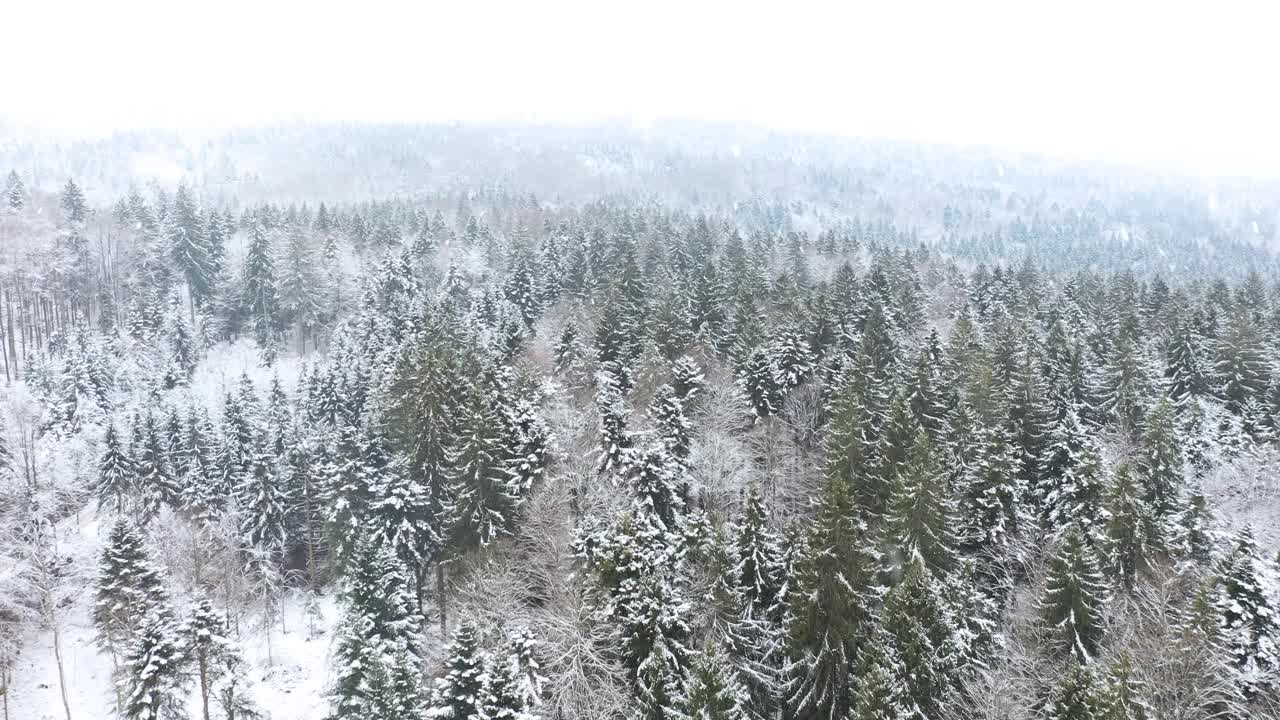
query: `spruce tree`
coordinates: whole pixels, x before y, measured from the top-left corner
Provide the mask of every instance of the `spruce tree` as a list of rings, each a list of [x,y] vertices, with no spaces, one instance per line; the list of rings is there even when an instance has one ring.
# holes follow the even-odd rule
[[[734,571],[737,577],[737,585],[749,605],[753,618],[775,618],[781,610],[783,575],[783,558],[780,539],[769,527],[763,498],[757,485],[753,484],[748,489],[742,516],[734,530],[734,547],[737,563]]]
[[[654,393],[649,413],[661,441],[668,451],[680,462],[685,462],[689,456],[691,427],[685,413],[683,402],[677,396],[673,387],[669,385],[661,385]]]
[[[135,491],[136,478],[133,466],[121,442],[114,423],[108,426],[104,438],[104,449],[98,465],[97,494],[99,510],[112,505],[118,514],[123,514],[126,506],[126,501]]]
[[[626,456],[632,445],[631,437],[626,428],[626,423],[628,410],[620,389],[609,375],[602,373],[599,377],[600,381],[596,399],[596,403],[600,416],[600,447],[598,465],[600,473],[606,475],[619,471],[623,467]]]
[[[1261,397],[1266,388],[1269,377],[1263,341],[1251,315],[1246,308],[1238,307],[1232,311],[1228,325],[1219,341],[1216,363],[1214,368],[1218,381],[1217,394],[1226,401],[1228,410],[1240,415],[1247,400]]]
[[[758,418],[767,418],[781,411],[782,403],[782,390],[776,375],[776,370],[764,349],[756,348],[749,355],[741,371],[739,382]]]
[[[1096,655],[1104,632],[1104,612],[1108,597],[1108,589],[1093,550],[1080,529],[1073,523],[1062,537],[1050,561],[1045,590],[1040,602],[1041,617],[1055,635],[1055,646],[1064,651],[1073,653],[1082,662],[1088,662]]]
[[[1181,323],[1167,345],[1166,352],[1165,381],[1167,396],[1175,406],[1181,406],[1189,400],[1198,398],[1206,394],[1210,387],[1210,382],[1205,364],[1202,339],[1196,333],[1189,319]]]
[[[1102,690],[1096,674],[1090,666],[1082,662],[1077,661],[1072,663],[1070,668],[1056,687],[1048,707],[1047,717],[1051,720],[1105,720]]]
[[[186,707],[188,702],[191,679],[188,650],[172,617],[171,611],[153,610],[144,617],[138,634],[132,642],[124,664],[123,702],[119,713],[127,720],[184,720],[187,716]]]
[[[280,339],[282,324],[279,296],[275,271],[271,235],[260,223],[254,223],[250,231],[250,243],[244,267],[244,306],[252,327],[254,337],[264,361],[269,364],[274,361]]]
[[[692,720],[746,720],[750,717],[749,710],[751,702],[744,688],[736,681],[723,651],[717,645],[711,645],[703,650],[691,669],[687,690],[681,702],[684,715]]]
[[[140,630],[139,621],[152,615],[163,614],[169,611],[169,598],[160,571],[152,562],[145,548],[142,536],[128,519],[121,517],[112,528],[101,558],[95,586],[93,617],[100,643],[112,655],[127,648]]]
[[[1217,601],[1222,633],[1237,673],[1240,686],[1247,696],[1252,697],[1274,685],[1273,675],[1280,666],[1280,626],[1264,585],[1262,562],[1251,530],[1246,527],[1238,535],[1228,556],[1221,561],[1219,572],[1221,578]]]
[[[1178,509],[1180,497],[1184,489],[1183,461],[1173,408],[1168,402],[1160,401],[1148,415],[1142,432],[1138,475],[1141,485],[1141,497],[1150,510],[1157,525],[1152,529],[1163,534],[1165,524],[1172,520]],[[1153,535],[1151,541],[1160,542],[1164,539]]]
[[[485,674],[489,661],[488,654],[481,648],[478,630],[471,622],[465,622],[460,625],[447,649],[446,675],[436,680],[428,717],[452,720],[465,720],[473,718],[484,718],[486,681]]]
[[[908,691],[901,682],[904,671],[892,645],[879,633],[875,633],[859,649],[855,671],[856,685],[846,717],[852,720],[904,720],[918,716],[918,712],[908,695]]]
[[[795,569],[786,619],[786,711],[790,717],[842,717],[852,709],[855,676],[853,669],[864,636],[871,624],[871,598],[875,561],[869,548],[866,528],[857,518],[853,493],[845,477],[838,474],[829,477],[805,550]]]
[[[953,674],[962,661],[962,647],[945,601],[946,594],[929,570],[917,562],[912,562],[900,583],[885,596],[881,622],[885,637],[890,641],[902,665],[902,673],[899,678],[910,704],[919,710],[920,717],[931,718],[940,716],[956,679]]]
[[[1151,541],[1148,533],[1151,526],[1150,509],[1140,497],[1133,473],[1127,463],[1122,463],[1116,469],[1104,506],[1106,520],[1103,543],[1107,567],[1120,586],[1127,591],[1133,591],[1138,573],[1144,570],[1148,564]]]
[[[472,547],[484,546],[510,531],[515,510],[520,501],[518,490],[505,470],[500,421],[490,402],[485,389],[477,386],[466,391],[469,396],[462,411],[457,432],[447,454],[449,466],[446,472],[449,483],[448,495],[442,511],[453,550],[460,552]]]
[[[344,614],[337,631],[335,656],[337,679],[332,694],[334,706],[332,717],[336,719],[352,718],[386,720],[396,719],[395,709],[414,705],[416,700],[416,682],[405,686],[404,673],[416,670],[408,663],[413,663],[421,650],[420,618],[413,609],[416,604],[409,591],[410,581],[404,574],[401,563],[373,532],[363,534],[343,590]]]
[[[886,548],[886,568],[892,581],[901,578],[903,569],[913,563],[921,563],[935,573],[946,574],[955,566],[957,541],[955,536],[956,510],[946,486],[945,475],[935,457],[928,434],[921,433],[916,439],[907,462],[892,484],[888,514],[882,527]]]

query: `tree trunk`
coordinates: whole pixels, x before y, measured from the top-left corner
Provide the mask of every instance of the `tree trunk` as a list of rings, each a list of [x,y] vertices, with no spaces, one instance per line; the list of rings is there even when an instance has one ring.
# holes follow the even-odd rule
[[[208,669],[207,658],[202,652],[198,659],[198,670],[200,685],[202,708],[202,714],[203,720],[211,720],[209,706],[209,697],[210,691],[208,679]]]
[[[52,598],[46,598],[48,618],[52,629],[55,657],[58,673],[60,692],[66,719],[68,720],[72,718],[66,686],[60,629],[57,622],[53,605]]]
[[[447,630],[446,597],[445,594],[445,572],[443,560],[436,563],[436,569],[437,601],[439,612],[440,625],[442,636],[447,636]]]

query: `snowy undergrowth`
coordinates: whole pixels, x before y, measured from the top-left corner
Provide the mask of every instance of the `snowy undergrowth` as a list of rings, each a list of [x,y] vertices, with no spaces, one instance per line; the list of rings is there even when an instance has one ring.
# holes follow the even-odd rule
[[[262,632],[256,616],[241,618],[242,634],[236,639],[250,665],[251,695],[272,720],[312,720],[327,713],[326,689],[331,681],[330,661],[333,629],[339,615],[332,595],[322,595],[314,610],[309,609],[300,594],[284,598],[281,618],[268,633]],[[109,720],[115,717],[111,658],[100,650],[90,614],[92,606],[92,576],[73,579],[83,588],[71,594],[71,602],[58,612],[65,677],[71,720]],[[11,720],[63,720],[67,715],[62,702],[52,633],[47,627],[28,632],[14,673],[8,701]],[[94,513],[88,511],[65,521],[59,529],[59,540],[75,567],[93,567],[102,546],[104,529]],[[190,717],[200,718],[199,684],[191,684]]]

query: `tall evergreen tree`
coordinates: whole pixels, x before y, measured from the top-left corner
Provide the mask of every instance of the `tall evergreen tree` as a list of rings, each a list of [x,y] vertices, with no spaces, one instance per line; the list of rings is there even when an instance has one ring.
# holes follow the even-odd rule
[[[1080,529],[1073,524],[1066,532],[1060,541],[1050,562],[1046,585],[1040,604],[1041,619],[1054,631],[1059,648],[1074,653],[1081,662],[1088,662],[1096,655],[1104,630],[1104,612],[1108,597],[1108,589],[1093,550]]]

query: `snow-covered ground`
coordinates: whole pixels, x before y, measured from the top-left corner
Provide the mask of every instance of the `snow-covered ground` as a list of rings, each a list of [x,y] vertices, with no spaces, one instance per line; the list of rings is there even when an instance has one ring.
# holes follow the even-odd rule
[[[314,637],[301,599],[293,595],[284,602],[283,622],[275,624],[268,635],[249,618],[238,641],[251,669],[251,694],[270,720],[313,720],[324,716],[329,709],[324,696],[330,679],[330,653],[337,610],[331,597],[323,597],[317,607],[321,616],[314,624]],[[90,614],[92,603],[92,578],[78,578],[83,590],[73,594],[70,603],[59,611],[66,686],[71,720],[112,720],[116,717],[111,658],[98,649]],[[29,632],[14,672],[8,701],[11,720],[65,720],[52,633],[46,628]],[[72,545],[63,549],[79,561],[88,556],[96,557],[101,547],[100,524],[90,512],[68,521],[61,529],[60,540]],[[198,683],[192,682],[191,717],[195,720],[201,718]],[[91,558],[88,567],[97,567]]]

